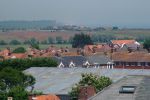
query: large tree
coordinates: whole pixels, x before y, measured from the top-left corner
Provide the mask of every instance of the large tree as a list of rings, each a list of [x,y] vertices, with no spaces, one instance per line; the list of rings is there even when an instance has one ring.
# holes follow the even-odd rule
[[[143,48],[146,49],[150,54],[150,39],[146,39],[143,44]]]
[[[16,92],[21,94],[19,95],[23,95],[26,96],[27,92],[25,90],[26,88],[31,86],[32,87],[35,83],[35,78],[30,75],[26,75],[20,71],[10,68],[5,68],[1,70],[0,73],[0,100],[4,100],[7,96],[14,96],[14,98],[18,97],[17,96],[17,94],[15,94]],[[18,99],[16,99],[16,100],[20,100]]]
[[[73,38],[72,43],[72,47],[75,48],[82,48],[86,45],[88,45],[93,44],[93,43],[90,36],[86,34],[80,33],[82,34],[76,34]]]
[[[32,38],[29,40],[29,44],[30,44],[32,48],[39,49],[40,49],[39,45],[39,41],[34,38]]]

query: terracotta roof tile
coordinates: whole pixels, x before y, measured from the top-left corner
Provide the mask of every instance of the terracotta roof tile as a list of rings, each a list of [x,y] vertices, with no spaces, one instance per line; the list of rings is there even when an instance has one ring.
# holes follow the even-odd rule
[[[127,44],[131,44],[137,42],[134,40],[112,40],[110,41],[114,44],[120,44],[118,45]]]
[[[20,58],[18,59],[26,58],[28,56],[24,53],[12,53],[10,56],[10,58]]]
[[[50,94],[48,95],[42,95],[34,97],[37,99],[35,100],[61,100],[55,95]]]

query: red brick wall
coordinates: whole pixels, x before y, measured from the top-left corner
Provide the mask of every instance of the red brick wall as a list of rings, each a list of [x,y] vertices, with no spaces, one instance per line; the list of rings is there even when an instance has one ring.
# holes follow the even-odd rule
[[[125,69],[150,69],[150,66],[114,66],[114,68]]]
[[[96,91],[94,87],[92,86],[88,86],[86,87],[80,87],[79,99],[77,100],[86,100],[91,97],[95,95],[96,93]]]

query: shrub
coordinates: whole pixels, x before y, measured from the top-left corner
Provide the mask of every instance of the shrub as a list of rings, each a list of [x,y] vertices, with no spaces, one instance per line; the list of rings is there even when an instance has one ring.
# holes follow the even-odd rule
[[[20,47],[16,48],[14,51],[13,49],[13,53],[25,53],[26,51],[27,50],[23,47]]]
[[[16,40],[11,40],[9,44],[14,45],[20,45],[22,43],[20,41]]]
[[[100,91],[111,84],[112,82],[110,78],[103,76],[100,77],[100,76],[92,74],[92,73],[88,74],[82,74],[82,78],[79,82],[79,83],[76,84],[75,87],[72,88],[71,92],[69,92],[69,94],[73,100],[74,99],[77,100],[78,98],[80,86],[93,86],[96,90],[96,92],[99,92]]]
[[[7,44],[4,40],[0,40],[0,45],[7,45]]]

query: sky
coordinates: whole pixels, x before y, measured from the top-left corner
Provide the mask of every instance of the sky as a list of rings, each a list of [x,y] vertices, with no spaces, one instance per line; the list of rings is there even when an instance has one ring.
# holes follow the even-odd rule
[[[102,26],[117,26],[127,28],[125,27],[138,28],[150,28],[150,0],[0,0],[0,21],[11,20],[55,20],[68,24],[82,25],[97,26],[97,25]]]

